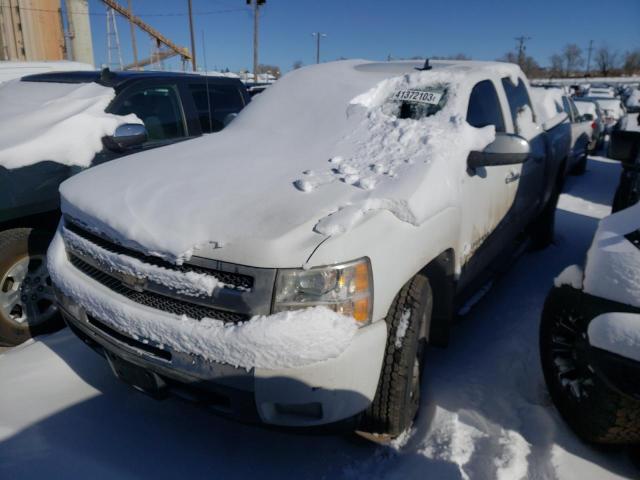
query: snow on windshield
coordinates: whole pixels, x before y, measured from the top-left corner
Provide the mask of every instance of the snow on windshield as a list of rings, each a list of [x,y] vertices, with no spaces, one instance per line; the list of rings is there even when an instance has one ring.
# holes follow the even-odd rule
[[[82,84],[68,84],[41,82],[24,82],[15,80],[0,85],[0,166],[10,169],[23,167],[45,161],[51,161],[66,165],[89,166],[95,154],[102,149],[102,137],[112,135],[117,127],[125,123],[141,123],[135,115],[119,116],[109,114],[104,111],[115,95],[115,90],[94,83]]]
[[[427,72],[412,73],[384,80],[368,91],[352,99],[347,113],[360,118],[353,132],[347,134],[346,141],[358,147],[351,155],[339,155],[331,158],[327,167],[320,171],[307,171],[295,184],[301,191],[309,193],[327,184],[342,182],[369,193],[361,195],[359,201],[340,206],[334,212],[318,221],[314,231],[327,235],[338,235],[350,230],[371,210],[388,210],[401,220],[418,226],[429,214],[429,197],[438,197],[437,189],[447,185],[448,173],[457,167],[461,169],[470,151],[483,149],[495,139],[495,127],[489,126],[479,129],[468,124],[465,119],[466,108],[465,97],[473,83],[465,80],[461,72]],[[420,181],[425,175],[430,168],[430,179],[438,178],[439,186],[433,184],[431,188],[419,188]]]

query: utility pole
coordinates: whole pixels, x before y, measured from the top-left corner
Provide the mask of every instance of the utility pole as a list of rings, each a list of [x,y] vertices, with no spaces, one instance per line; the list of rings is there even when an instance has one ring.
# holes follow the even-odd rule
[[[259,7],[265,4],[267,0],[246,0],[246,5],[253,5],[254,22],[253,35],[253,68],[254,82],[257,82],[258,68],[259,63],[258,62],[259,36],[258,37],[259,29]]]
[[[131,19],[133,15],[132,10],[132,0],[128,0],[128,8],[130,16],[129,21],[130,27],[130,31],[132,46],[134,65],[134,69],[139,70],[138,63],[137,46],[136,41],[134,24]]]
[[[195,73],[196,69],[196,54],[195,43],[193,23],[192,4],[192,0],[188,0],[188,4],[189,26],[190,32],[191,48],[192,55],[191,57],[192,65],[192,69]]]
[[[585,76],[589,76],[590,70],[590,62],[592,53],[593,45],[593,40],[590,40],[588,50],[588,57],[587,61],[586,70]]]
[[[515,40],[518,41],[518,63],[521,68],[523,67],[525,59],[525,51],[526,49],[525,42],[531,39],[531,37],[521,36],[517,37],[515,37]]]
[[[328,36],[324,33],[320,32],[313,32],[312,35],[316,37],[316,63],[319,64],[320,62],[320,44],[321,38]]]

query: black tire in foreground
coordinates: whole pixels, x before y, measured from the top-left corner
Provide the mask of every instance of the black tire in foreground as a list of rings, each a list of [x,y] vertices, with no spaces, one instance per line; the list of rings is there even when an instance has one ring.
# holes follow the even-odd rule
[[[428,324],[432,311],[433,300],[431,287],[426,276],[418,274],[401,289],[389,311],[386,320],[388,332],[386,350],[376,394],[372,404],[363,416],[360,429],[367,432],[395,437],[410,427],[418,412],[420,401],[420,386],[423,367],[423,356],[425,341],[420,339],[421,327]]]
[[[51,281],[47,271],[46,252],[52,236],[51,232],[26,228],[16,228],[0,232],[0,344],[7,346],[17,345],[37,335],[54,331],[62,327],[63,323],[56,308]]]
[[[611,388],[590,368],[584,352],[587,347],[586,333],[588,320],[579,308],[579,292],[569,287],[554,288],[546,300],[541,320],[539,342],[542,368],[547,388],[556,407],[563,418],[575,433],[587,442],[602,444],[631,444],[640,442],[640,402],[617,392]]]

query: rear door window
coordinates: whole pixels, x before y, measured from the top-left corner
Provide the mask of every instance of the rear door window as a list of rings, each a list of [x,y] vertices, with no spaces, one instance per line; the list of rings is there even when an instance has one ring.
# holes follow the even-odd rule
[[[224,126],[225,118],[230,114],[236,114],[240,112],[245,105],[243,96],[238,88],[233,85],[216,85],[201,83],[189,85],[189,89],[192,95],[197,111],[203,133],[210,133],[220,131]]]
[[[136,88],[124,92],[116,107],[110,113],[118,115],[125,115],[133,113],[144,123],[148,136],[148,143],[159,142],[186,137],[186,130],[179,95],[174,85],[155,85]]]
[[[528,106],[531,111],[533,112],[529,95],[523,81],[519,77],[517,85],[516,83],[515,85],[509,77],[502,78],[503,87],[508,101],[514,125],[517,125],[517,121],[518,113],[523,109]]]
[[[467,122],[474,127],[481,128],[490,125],[494,125],[497,132],[505,132],[505,126],[504,119],[496,89],[490,80],[484,80],[475,85],[471,92],[467,114]]]

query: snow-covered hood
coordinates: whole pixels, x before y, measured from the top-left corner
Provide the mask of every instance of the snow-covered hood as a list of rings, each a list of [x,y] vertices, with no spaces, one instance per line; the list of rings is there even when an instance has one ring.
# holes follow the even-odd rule
[[[489,68],[503,75],[514,75],[518,68],[506,64],[466,62],[450,65],[445,62],[430,71],[415,71],[416,62],[382,63],[347,61],[296,70],[276,83],[252,102],[229,127],[219,133],[113,161],[75,176],[61,185],[62,211],[126,245],[178,262],[195,255],[259,266],[298,266],[305,262],[318,244],[327,236],[345,232],[372,210],[390,210],[399,220],[418,224],[437,207],[438,198],[431,198],[425,182],[439,189],[452,183],[447,173],[456,162],[465,162],[469,150],[483,148],[495,138],[493,128],[475,129],[465,122],[467,90]],[[382,106],[395,91],[445,83],[449,86],[447,103],[439,113],[418,121],[385,115]]]

